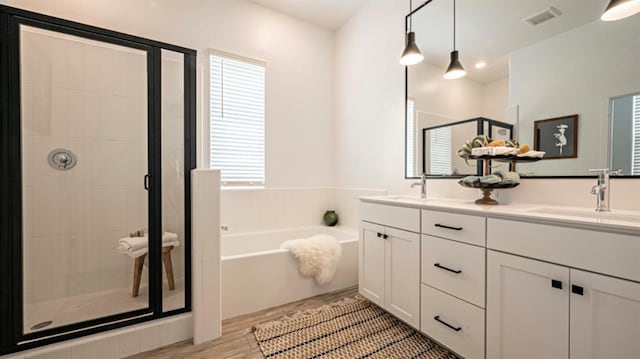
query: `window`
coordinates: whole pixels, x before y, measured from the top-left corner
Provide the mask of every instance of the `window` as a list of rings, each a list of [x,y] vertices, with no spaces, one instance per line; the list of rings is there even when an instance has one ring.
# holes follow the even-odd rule
[[[633,141],[632,164],[632,175],[636,175],[640,174],[640,94],[633,97],[632,121],[633,123]]]
[[[447,175],[452,174],[452,165],[451,142],[452,135],[450,126],[447,126],[434,129],[429,131],[430,141],[429,149],[430,159],[430,174]]]
[[[210,161],[211,167],[221,169],[221,180],[223,185],[263,185],[265,180],[265,64],[257,61],[246,59],[231,55],[211,52],[210,57]]]

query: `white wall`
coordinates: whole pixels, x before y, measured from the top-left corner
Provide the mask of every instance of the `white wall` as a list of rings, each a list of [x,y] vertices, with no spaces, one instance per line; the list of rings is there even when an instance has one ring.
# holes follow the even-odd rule
[[[335,183],[336,187],[384,188],[392,192],[401,192],[406,185],[404,179],[404,68],[397,63],[404,45],[404,16],[408,8],[405,2],[389,0],[371,1],[357,13],[336,33],[334,82],[335,164]]]
[[[201,72],[208,64],[207,49],[212,48],[266,61],[266,180],[269,187],[331,186],[333,179],[332,111],[333,35],[329,30],[278,13],[247,1],[203,0],[178,1],[172,0],[137,1],[125,0],[92,1],[80,0],[0,0],[4,4],[183,46],[198,50],[198,62]],[[201,100],[208,97],[205,72],[203,84],[204,92],[199,91],[198,103],[202,108],[201,118],[208,118],[208,101]],[[204,136],[209,130],[200,123],[199,134]]]
[[[608,166],[609,136],[609,98],[635,93],[640,89],[640,78],[638,32],[640,17],[636,16],[621,21],[613,22],[595,21],[511,53],[510,65],[511,69],[510,106],[519,106],[519,139],[521,143],[533,143],[533,121],[575,114],[579,114],[578,129],[578,158],[543,161],[534,164],[522,166],[522,170],[534,171],[538,174],[547,175],[562,172],[568,175],[586,175],[589,168],[603,168]]]
[[[509,106],[509,77],[501,79],[485,84],[483,90],[483,116],[492,119],[500,121],[507,122],[507,109]]]
[[[433,114],[457,121],[483,116],[484,85],[466,77],[455,81],[443,79],[443,70],[424,61],[410,68],[410,79],[408,86],[410,96],[415,99],[416,110]]]

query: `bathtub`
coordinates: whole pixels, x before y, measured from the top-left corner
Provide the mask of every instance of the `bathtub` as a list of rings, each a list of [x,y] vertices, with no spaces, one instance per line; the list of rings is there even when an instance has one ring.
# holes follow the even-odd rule
[[[222,287],[221,291],[222,301],[222,320],[240,315],[254,312],[332,291],[358,285],[358,239],[356,230],[338,227],[316,226],[281,230],[223,235],[221,243],[222,255]],[[287,249],[280,249],[280,244],[289,239],[304,238],[323,233],[334,235],[342,245],[342,257],[334,278],[331,282],[321,286],[311,277],[304,277],[299,274],[297,262]]]

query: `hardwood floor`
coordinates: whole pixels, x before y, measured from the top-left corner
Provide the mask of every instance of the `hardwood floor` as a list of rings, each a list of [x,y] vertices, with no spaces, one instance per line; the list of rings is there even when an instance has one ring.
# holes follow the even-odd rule
[[[358,292],[356,286],[338,291],[333,292],[272,308],[226,320],[222,324],[222,336],[214,341],[198,345],[193,345],[189,342],[183,342],[130,357],[138,359],[175,359],[179,358],[200,359],[210,358],[221,359],[257,359],[263,357],[250,327],[256,324],[280,319],[286,315],[290,315],[300,311],[319,307],[323,305],[343,298],[355,296]]]

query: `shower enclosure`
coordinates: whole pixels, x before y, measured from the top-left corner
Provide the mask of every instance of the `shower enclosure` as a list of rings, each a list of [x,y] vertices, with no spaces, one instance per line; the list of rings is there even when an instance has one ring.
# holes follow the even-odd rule
[[[190,311],[190,170],[195,167],[195,51],[188,49],[4,6],[0,6],[0,241],[0,354],[20,350],[178,313]]]

